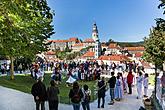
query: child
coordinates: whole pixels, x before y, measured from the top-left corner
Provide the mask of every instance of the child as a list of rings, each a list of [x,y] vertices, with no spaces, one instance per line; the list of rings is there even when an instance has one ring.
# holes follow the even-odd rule
[[[144,97],[149,97],[147,96],[148,84],[148,74],[146,73],[144,77],[143,85],[144,87]]]
[[[115,91],[115,99],[118,101],[120,101],[122,97],[122,86],[121,88],[122,83],[119,75],[117,77]]]

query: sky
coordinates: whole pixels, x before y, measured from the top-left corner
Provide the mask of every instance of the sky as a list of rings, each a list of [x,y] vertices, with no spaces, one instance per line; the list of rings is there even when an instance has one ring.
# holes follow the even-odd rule
[[[55,13],[55,15],[53,21],[54,28],[55,34],[49,39],[67,39],[71,37],[77,37],[83,40],[87,38],[91,38],[92,34],[92,26],[95,21],[98,27],[99,35],[100,40],[104,42],[110,40],[108,39],[112,39],[116,41],[126,41],[133,42],[142,41],[145,36],[146,38],[149,34],[149,29],[153,26],[155,25],[155,18],[164,18],[163,11],[163,10],[157,8],[159,4],[159,0],[47,0],[48,4]]]

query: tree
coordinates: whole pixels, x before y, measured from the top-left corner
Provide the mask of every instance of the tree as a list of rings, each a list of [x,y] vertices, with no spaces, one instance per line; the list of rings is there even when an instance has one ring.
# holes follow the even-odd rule
[[[109,41],[105,43],[107,44],[105,45],[110,45],[108,44],[113,43],[116,42],[112,39],[109,39]]]
[[[144,57],[146,60],[155,64],[155,73],[156,71],[155,76],[155,100],[156,98],[156,91],[157,75],[157,68],[161,69],[162,66],[165,60],[165,29],[164,31],[165,27],[165,20],[164,20],[160,18],[158,19],[156,19],[156,27],[153,27],[153,28],[150,32],[149,38],[145,38],[144,40],[144,44],[145,48]]]
[[[46,0],[1,0],[0,3],[0,52],[1,54],[9,57],[11,62],[11,79],[14,79],[14,64],[13,62],[16,57],[22,57],[33,58],[36,54],[46,50],[47,48],[46,44],[44,42],[53,34],[54,34],[53,30],[53,26],[51,24],[53,18],[53,14],[47,4]]]

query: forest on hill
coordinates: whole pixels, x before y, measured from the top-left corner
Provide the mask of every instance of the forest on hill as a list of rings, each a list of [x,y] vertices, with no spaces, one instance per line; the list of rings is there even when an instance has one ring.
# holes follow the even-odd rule
[[[134,42],[118,42],[111,39],[109,39],[109,41],[105,43],[107,46],[111,43],[117,43],[119,46],[124,47],[132,47],[143,46],[144,45],[144,41]]]
[[[143,46],[144,45],[144,41],[139,41],[141,42],[118,42],[116,43],[122,47],[132,47]]]

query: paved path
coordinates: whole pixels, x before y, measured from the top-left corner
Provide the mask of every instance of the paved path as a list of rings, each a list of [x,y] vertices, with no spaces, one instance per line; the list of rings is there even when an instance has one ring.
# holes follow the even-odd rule
[[[35,104],[33,98],[31,94],[24,93],[19,91],[7,88],[0,86],[0,110],[35,110]],[[136,93],[134,88],[134,94],[132,95],[125,95],[122,101],[118,102],[114,102],[116,103],[113,105],[108,105],[109,99],[110,99],[109,92],[108,90],[106,94],[105,108],[103,109],[98,109],[97,106],[97,100],[90,104],[91,110],[139,110],[139,107],[142,106],[143,106],[142,100],[138,99],[136,99]],[[72,106],[70,105],[63,104],[59,104],[59,110],[72,110]],[[46,110],[48,110],[48,104],[46,101]],[[82,108],[80,109],[82,110]]]

